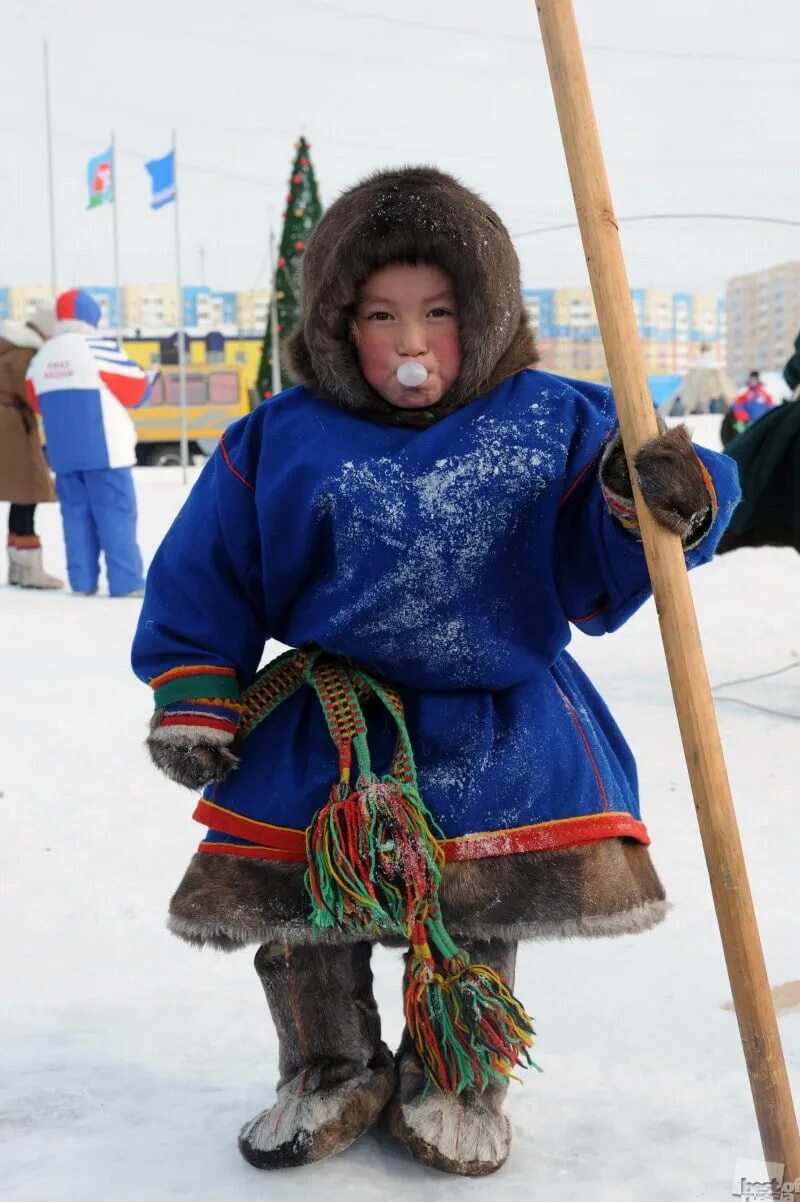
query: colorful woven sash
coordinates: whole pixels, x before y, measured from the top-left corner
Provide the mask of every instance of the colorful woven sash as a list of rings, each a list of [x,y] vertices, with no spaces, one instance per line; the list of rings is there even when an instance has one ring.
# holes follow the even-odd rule
[[[313,649],[290,650],[266,666],[243,695],[239,737],[244,739],[281,704],[306,684],[315,691],[338,755],[339,774],[328,799],[306,831],[306,886],[310,900],[310,921],[313,932],[338,928],[368,937],[399,933],[411,943],[405,974],[404,1005],[406,1021],[430,1084],[458,1093],[466,1087],[483,1090],[493,1081],[506,1082],[517,1063],[531,1064],[532,1021],[505,981],[488,966],[471,964],[467,953],[453,942],[443,923],[439,903],[442,864],[441,832],[420,797],[414,759],[401,701],[395,690],[353,662]],[[378,778],[371,766],[364,706],[376,701],[385,707],[396,727],[395,751],[388,775]]]

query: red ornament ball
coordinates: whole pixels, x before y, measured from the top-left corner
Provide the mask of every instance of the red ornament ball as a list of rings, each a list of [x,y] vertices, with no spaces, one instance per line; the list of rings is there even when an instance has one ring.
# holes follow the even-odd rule
[[[303,157],[300,161],[302,167],[306,168],[310,165],[309,163],[309,159],[305,157]]]
[[[298,172],[292,176],[292,182],[295,184],[300,184],[302,181],[302,174]]]
[[[294,243],[295,250],[299,252],[304,251],[305,247],[305,242],[299,240]]]
[[[278,266],[282,268],[286,268],[286,262],[285,258],[281,257],[278,260]]]

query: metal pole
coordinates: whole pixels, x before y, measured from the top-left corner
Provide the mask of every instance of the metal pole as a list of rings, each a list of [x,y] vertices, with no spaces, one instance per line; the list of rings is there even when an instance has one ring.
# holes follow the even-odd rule
[[[120,342],[122,341],[124,323],[123,318],[122,295],[120,283],[119,257],[118,216],[118,181],[116,157],[115,135],[112,131],[111,136],[112,179],[113,250],[114,264],[114,280],[117,316],[116,329]]]
[[[177,184],[177,156],[176,135],[174,130],[172,136],[173,167],[175,186],[174,215],[176,263],[176,277],[178,296],[178,320],[177,327],[179,374],[180,436],[180,449],[182,469],[182,480],[185,485],[188,481],[188,465],[189,461],[187,411],[184,313],[183,307],[179,212],[179,190]]]
[[[50,90],[48,41],[43,38],[44,88],[45,96],[46,136],[47,163],[48,173],[49,223],[50,231],[50,283],[54,300],[58,294],[57,273],[55,217],[54,184]]]
[[[274,230],[271,226],[270,231],[270,256],[272,283],[272,293],[270,303],[271,336],[272,352],[271,377],[271,390],[274,397],[281,391],[280,350],[278,322],[277,295],[277,268],[276,245]]]

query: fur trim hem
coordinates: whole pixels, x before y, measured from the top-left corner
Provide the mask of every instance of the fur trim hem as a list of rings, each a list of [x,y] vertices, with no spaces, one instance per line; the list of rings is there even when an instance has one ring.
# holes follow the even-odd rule
[[[508,925],[498,925],[478,923],[452,927],[451,933],[463,940],[484,939],[500,939],[506,941],[546,941],[576,939],[613,938],[647,931],[663,922],[672,906],[667,900],[653,900],[614,914],[591,916],[560,921],[529,922],[525,921]]]
[[[450,930],[451,935],[461,941],[500,939],[507,942],[520,941],[540,942],[575,939],[613,938],[647,931],[663,922],[672,906],[666,901],[655,900],[615,914],[542,922],[523,921],[510,924],[494,924],[482,921],[453,925]],[[328,946],[362,942],[380,943],[392,947],[404,947],[405,943],[400,937],[370,938],[361,933],[352,935],[339,930],[328,930],[312,936],[308,924],[300,920],[276,924],[252,925],[242,922],[225,922],[213,923],[170,916],[167,923],[168,929],[185,942],[196,947],[208,946],[228,952],[251,946],[273,943],[296,945],[311,943]]]
[[[198,921],[170,915],[167,921],[167,929],[188,944],[198,947],[209,946],[217,950],[229,952],[246,947],[272,943],[296,945],[317,944],[330,946],[362,942],[379,942],[366,939],[363,934],[353,935],[337,929],[329,930],[313,935],[307,922],[301,919],[273,924],[263,924],[220,920],[220,922]]]
[[[610,937],[644,931],[662,920],[667,910],[664,891],[646,847],[630,838],[616,837],[586,845],[545,852],[525,852],[468,861],[448,862],[444,868],[440,898],[444,920],[451,934],[460,941],[477,939],[534,940]],[[179,937],[196,946],[208,945],[223,950],[270,942],[305,944],[318,941],[307,921],[308,901],[304,885],[305,863],[269,862],[198,853],[194,856],[170,904],[169,929]],[[331,944],[354,942],[365,938],[334,929],[318,937],[320,942]],[[403,938],[384,938],[380,942],[403,947]]]

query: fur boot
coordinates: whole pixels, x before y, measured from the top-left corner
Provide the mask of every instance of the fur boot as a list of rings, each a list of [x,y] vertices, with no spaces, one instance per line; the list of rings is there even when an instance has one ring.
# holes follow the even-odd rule
[[[468,1176],[483,1176],[498,1170],[508,1157],[511,1141],[510,1123],[502,1109],[508,1086],[498,1083],[491,1084],[481,1093],[469,1088],[458,1095],[431,1087],[427,1088],[422,1066],[406,1028],[397,1056],[400,1087],[387,1108],[387,1122],[390,1132],[422,1163],[445,1172]],[[517,943],[493,940],[471,943],[467,949],[473,962],[487,964],[503,975],[513,988]]]
[[[19,585],[20,581],[20,569],[15,557],[12,554],[12,550],[15,546],[14,542],[9,541],[7,548],[8,567],[7,572],[7,581],[8,585]]]
[[[396,1086],[396,1073],[392,1055],[380,1038],[380,1020],[372,993],[371,944],[361,943],[333,947],[269,944],[261,947],[254,960],[278,1034],[280,1077],[275,1104],[248,1122],[239,1133],[239,1147],[246,1160],[256,1167],[266,1169],[294,1167],[316,1162],[345,1149],[375,1123]]]
[[[43,566],[41,547],[30,547],[8,546],[9,566],[9,583],[18,585],[25,588],[46,589],[60,589],[64,587],[63,581],[46,573]]]

